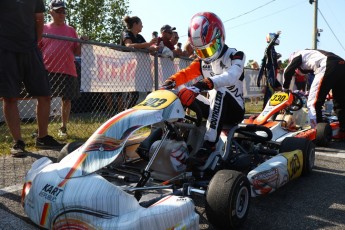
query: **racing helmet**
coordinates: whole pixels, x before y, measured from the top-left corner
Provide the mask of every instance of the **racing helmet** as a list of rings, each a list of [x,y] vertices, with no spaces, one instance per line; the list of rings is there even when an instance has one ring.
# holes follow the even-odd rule
[[[211,62],[217,59],[220,55],[223,48],[225,44],[225,31],[224,26],[222,22],[218,16],[213,13],[209,12],[201,12],[196,14],[191,18],[190,25],[188,31],[188,36],[191,44],[195,51],[195,52],[200,59],[206,62]]]
[[[276,33],[270,33],[266,35],[266,39],[267,43],[270,43],[276,35]],[[279,39],[276,39],[274,45],[279,45],[280,43]]]

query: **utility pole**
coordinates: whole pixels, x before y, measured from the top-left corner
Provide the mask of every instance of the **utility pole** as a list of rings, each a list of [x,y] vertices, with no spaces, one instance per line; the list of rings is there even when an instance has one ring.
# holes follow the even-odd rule
[[[318,0],[309,0],[309,3],[312,4],[314,3],[314,18],[313,25],[312,40],[313,42],[312,49],[317,49],[317,44],[318,38],[317,40],[318,35],[317,18],[318,2]]]

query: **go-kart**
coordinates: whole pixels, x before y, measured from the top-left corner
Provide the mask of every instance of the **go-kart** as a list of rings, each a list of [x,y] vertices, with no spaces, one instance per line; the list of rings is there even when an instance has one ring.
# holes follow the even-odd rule
[[[244,120],[242,123],[262,125],[271,129],[273,135],[272,140],[279,142],[283,141],[287,137],[307,138],[312,141],[318,146],[328,146],[332,139],[337,137],[339,130],[339,123],[336,116],[332,116],[329,112],[324,112],[323,114],[325,122],[318,123],[315,128],[312,128],[308,116],[308,110],[306,107],[307,96],[299,91],[291,92],[286,92],[280,91],[273,94],[261,113],[250,117]]]
[[[286,138],[280,143],[272,141],[272,131],[263,125],[248,124],[225,125],[215,150],[206,161],[205,165],[190,169],[185,165],[187,156],[195,154],[202,144],[205,131],[205,123],[196,102],[190,106],[192,115],[186,115],[185,109],[174,91],[164,90],[157,90],[148,95],[144,101],[133,107],[114,116],[97,129],[85,143],[76,142],[68,144],[64,147],[57,163],[53,163],[50,159],[44,157],[34,162],[26,176],[22,194],[22,201],[25,212],[33,222],[44,228],[55,229],[77,228],[82,229],[199,229],[199,217],[195,210],[192,198],[197,195],[204,196],[206,214],[209,222],[217,228],[222,229],[236,228],[246,220],[250,205],[250,197],[271,193],[291,180],[311,172],[314,165],[315,155],[315,148],[313,143],[307,139],[295,138]]]

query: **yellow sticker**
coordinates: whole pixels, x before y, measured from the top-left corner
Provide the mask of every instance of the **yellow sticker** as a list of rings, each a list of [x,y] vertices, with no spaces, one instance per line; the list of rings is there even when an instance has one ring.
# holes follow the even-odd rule
[[[288,100],[288,94],[284,92],[277,92],[275,93],[271,96],[270,101],[269,100],[271,106],[274,106],[279,104],[287,100]]]
[[[289,175],[289,180],[295,179],[301,175],[303,168],[303,153],[302,151],[297,149],[298,150],[290,151],[292,152],[287,152],[280,154],[283,156],[287,159],[288,163],[287,167]]]
[[[173,92],[166,90],[157,90],[148,95],[145,100],[133,107],[134,109],[149,110],[154,110],[163,109],[167,107],[174,101],[178,98],[177,97]]]

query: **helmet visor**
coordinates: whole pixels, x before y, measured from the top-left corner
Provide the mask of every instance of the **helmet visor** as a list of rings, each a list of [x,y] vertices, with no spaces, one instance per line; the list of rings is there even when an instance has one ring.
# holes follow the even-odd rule
[[[221,42],[217,40],[220,38],[216,38],[209,44],[205,46],[201,47],[195,47],[195,50],[198,57],[202,59],[209,58],[213,56],[217,53],[218,50],[220,50]]]

